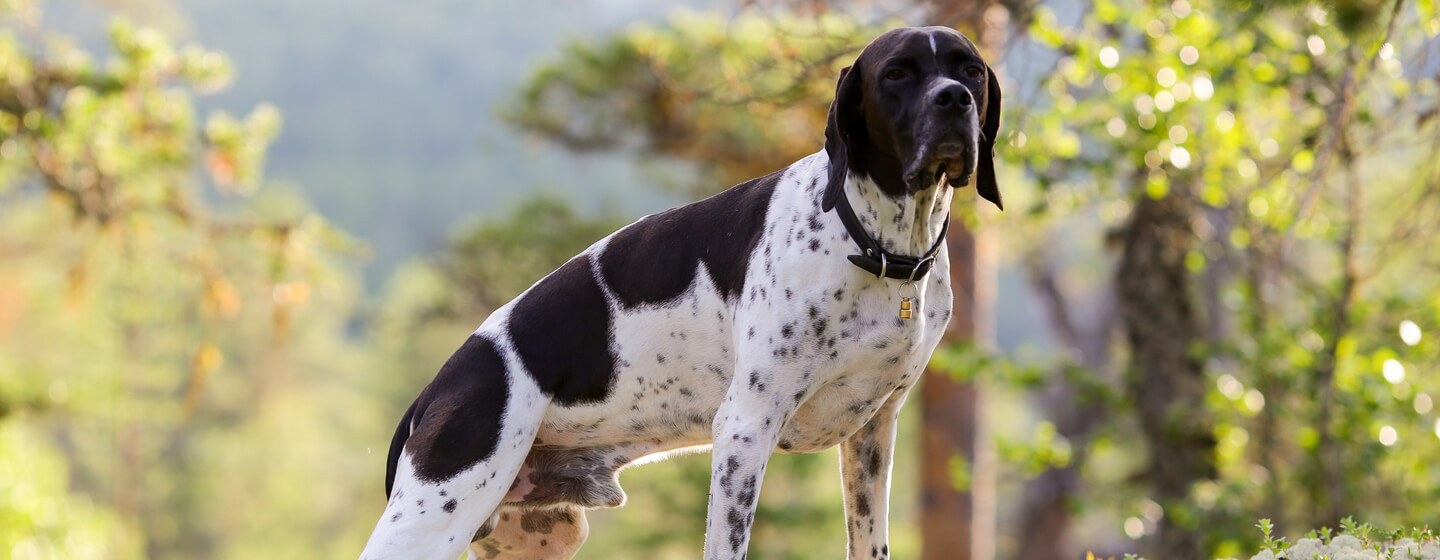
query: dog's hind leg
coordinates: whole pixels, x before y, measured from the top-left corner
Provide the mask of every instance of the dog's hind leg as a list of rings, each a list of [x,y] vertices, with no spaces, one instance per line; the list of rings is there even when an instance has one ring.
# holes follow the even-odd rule
[[[387,506],[361,556],[362,560],[404,559],[453,560],[463,553],[478,529],[500,506],[529,452],[550,400],[524,371],[510,371],[500,350],[487,338],[477,335],[469,339],[449,360],[413,405],[408,426],[402,424],[393,450],[394,478]]]
[[[583,509],[571,506],[561,506],[553,508],[525,511],[518,508],[505,507],[476,533],[475,539],[470,546],[471,559],[496,560],[569,560],[576,554],[588,535],[588,526]]]

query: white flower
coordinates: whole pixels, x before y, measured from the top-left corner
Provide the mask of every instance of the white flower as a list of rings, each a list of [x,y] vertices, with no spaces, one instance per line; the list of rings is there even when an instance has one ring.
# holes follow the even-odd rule
[[[1417,542],[1412,539],[1406,538],[1397,541],[1391,544],[1392,550],[1390,560],[1420,560],[1418,555],[1420,548]]]
[[[1295,545],[1288,549],[1286,557],[1291,560],[1313,560],[1318,556],[1324,554],[1324,544],[1318,539],[1301,538],[1297,541]]]
[[[1313,538],[1303,538],[1280,552],[1264,551],[1251,557],[1250,560],[1403,560],[1440,560],[1440,540],[1429,538],[1421,541],[1411,538],[1403,538],[1390,542],[1373,542],[1368,546],[1358,538],[1352,535],[1340,535],[1332,538],[1328,544]]]
[[[1251,557],[1250,560],[1276,560],[1274,555],[1270,550],[1265,550]]]
[[[1338,556],[1341,551],[1363,551],[1363,546],[1360,540],[1353,536],[1349,535],[1340,535],[1333,538],[1329,544],[1330,554]]]

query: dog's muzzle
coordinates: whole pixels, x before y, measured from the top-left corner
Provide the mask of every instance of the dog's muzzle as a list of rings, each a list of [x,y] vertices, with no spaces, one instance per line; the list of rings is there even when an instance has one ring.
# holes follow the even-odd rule
[[[979,120],[973,94],[958,81],[940,78],[926,94],[925,109],[915,128],[914,141],[915,148],[905,167],[904,179],[912,193],[933,186],[943,178],[951,187],[960,188],[968,184],[978,165]]]

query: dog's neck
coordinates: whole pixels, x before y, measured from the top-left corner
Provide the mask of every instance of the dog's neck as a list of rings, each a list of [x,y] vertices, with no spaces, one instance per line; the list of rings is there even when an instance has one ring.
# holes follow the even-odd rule
[[[847,196],[864,230],[886,250],[900,255],[919,256],[927,252],[942,232],[949,213],[953,190],[943,181],[908,196],[892,197],[884,193],[874,181],[851,171],[847,176],[845,188]]]

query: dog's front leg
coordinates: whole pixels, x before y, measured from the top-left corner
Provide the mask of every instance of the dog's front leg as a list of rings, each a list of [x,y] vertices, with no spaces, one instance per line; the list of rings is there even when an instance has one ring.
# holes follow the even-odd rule
[[[737,560],[745,557],[758,496],[767,462],[775,447],[782,427],[795,410],[776,403],[792,403],[793,399],[774,399],[780,387],[771,382],[774,376],[759,370],[737,369],[737,374],[745,376],[737,378],[718,411],[713,426],[712,468],[704,560]]]
[[[840,445],[840,458],[848,541],[848,560],[881,560],[889,558],[887,518],[891,468],[899,411],[909,389],[901,389],[892,394],[868,422]]]

